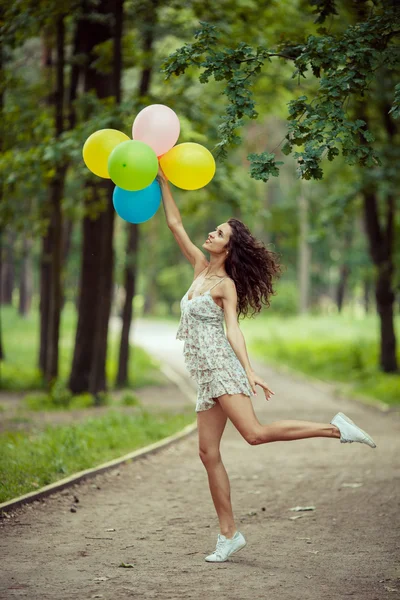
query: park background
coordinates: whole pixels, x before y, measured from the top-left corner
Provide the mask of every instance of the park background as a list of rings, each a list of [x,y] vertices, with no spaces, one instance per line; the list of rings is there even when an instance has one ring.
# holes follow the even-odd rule
[[[400,400],[399,353],[396,342],[400,329],[400,214],[398,198],[399,112],[398,10],[393,2],[222,1],[217,4],[198,0],[179,2],[112,0],[54,2],[25,0],[1,7],[1,97],[0,197],[1,273],[0,403],[1,501],[170,434],[194,419],[193,411],[146,410],[140,402],[140,389],[166,385],[158,363],[130,341],[131,322],[136,319],[168,320],[178,325],[181,298],[192,282],[193,270],[181,253],[166,223],[162,206],[151,220],[139,225],[127,224],[115,214],[112,204],[113,183],[96,178],[85,168],[81,153],[85,139],[96,130],[112,126],[130,135],[133,118],[144,107],[158,102],[175,110],[182,124],[179,142],[196,141],[220,156],[214,181],[201,190],[190,192],[172,188],[186,230],[199,248],[211,230],[232,216],[242,219],[257,238],[278,255],[284,269],[269,303],[256,318],[240,321],[251,356],[271,365],[293,369],[331,383],[348,395],[394,409]],[[64,415],[64,422],[51,424],[44,415]],[[79,423],[68,421],[69,412],[81,412]],[[200,81],[199,75],[209,68],[209,81]]]

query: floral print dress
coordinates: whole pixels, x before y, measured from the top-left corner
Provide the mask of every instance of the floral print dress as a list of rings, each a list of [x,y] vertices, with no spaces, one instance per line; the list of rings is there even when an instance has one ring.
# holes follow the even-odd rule
[[[213,407],[216,403],[214,399],[224,394],[237,394],[242,393],[250,397],[252,396],[252,391],[245,371],[226,337],[223,324],[224,318],[224,310],[215,303],[210,291],[225,278],[200,295],[189,298],[189,289],[181,300],[181,318],[176,338],[185,341],[184,348],[185,363],[190,375],[198,383],[198,391],[196,407],[196,412],[204,411]]]

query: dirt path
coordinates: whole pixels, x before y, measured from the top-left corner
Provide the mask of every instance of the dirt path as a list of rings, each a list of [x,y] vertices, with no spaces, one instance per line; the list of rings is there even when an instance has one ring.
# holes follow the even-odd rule
[[[375,451],[361,444],[341,444],[335,440],[317,439],[250,447],[228,422],[221,446],[223,459],[231,480],[232,499],[239,528],[247,539],[247,547],[224,564],[207,564],[203,557],[214,549],[218,527],[204,468],[198,457],[196,434],[159,453],[121,467],[40,502],[17,509],[13,517],[3,520],[0,532],[1,577],[0,599],[27,598],[33,600],[110,599],[205,599],[337,600],[349,598],[360,600],[385,600],[400,597],[399,536],[399,489],[400,419],[398,413],[385,413],[351,402],[337,399],[300,379],[287,377],[264,368],[262,373],[276,394],[268,404],[259,394],[253,403],[261,422],[293,418],[326,422],[339,410],[346,412],[373,436],[378,446]],[[315,505],[311,512],[291,512],[290,507]],[[133,564],[133,568],[119,568],[121,562]],[[146,328],[143,324],[141,335],[146,336]],[[77,512],[69,512],[73,504]]]

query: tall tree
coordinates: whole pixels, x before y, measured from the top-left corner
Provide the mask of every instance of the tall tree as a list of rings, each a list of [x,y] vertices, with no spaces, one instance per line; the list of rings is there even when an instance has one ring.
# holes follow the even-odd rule
[[[306,185],[303,183],[300,189],[300,193],[298,198],[299,212],[299,230],[298,253],[298,270],[299,292],[299,313],[303,314],[307,313],[309,305],[310,281],[310,274],[311,252],[308,241],[309,225],[309,206]]]
[[[396,348],[396,336],[394,324],[394,305],[395,297],[393,285],[394,264],[393,260],[395,215],[395,190],[391,189],[383,195],[379,193],[379,186],[370,176],[365,176],[362,191],[365,226],[368,239],[370,255],[376,268],[375,295],[377,308],[380,318],[381,345],[380,350],[380,364],[383,371],[388,372],[396,372],[398,367]],[[385,123],[388,140],[388,145],[392,145],[396,130],[395,125],[389,114],[390,107],[385,106],[383,111],[383,119]],[[362,117],[365,122],[369,122],[366,103],[363,103]],[[380,203],[384,206],[384,217],[380,217]]]
[[[351,270],[349,262],[349,256],[352,244],[354,232],[353,227],[355,222],[351,222],[344,234],[343,253],[343,257],[339,272],[339,280],[336,292],[336,302],[339,314],[343,309],[348,280]]]
[[[114,211],[112,200],[112,184],[108,181],[89,184],[86,195],[87,213],[83,220],[82,263],[80,281],[79,311],[72,367],[69,382],[70,389],[75,393],[88,391],[97,397],[98,393],[106,389],[106,380],[105,365],[106,361],[108,324],[111,306],[113,270],[113,237]],[[94,92],[98,99],[120,98],[122,29],[120,25],[124,0],[100,0],[95,6],[84,3],[83,8],[80,47],[88,59],[83,72],[85,93]],[[97,53],[98,47],[113,38],[113,67],[102,71],[96,63],[98,59]],[[106,206],[95,220],[90,213],[91,208],[100,202]]]
[[[139,226],[131,223],[128,227],[128,240],[126,250],[126,258],[124,282],[125,294],[124,303],[122,313],[122,323],[119,353],[118,368],[116,382],[117,386],[125,386],[128,382],[128,372],[130,353],[130,330],[133,313],[133,299],[135,294],[137,275],[137,262],[139,242]]]
[[[32,288],[33,284],[32,279],[32,262],[31,258],[32,242],[31,240],[25,238],[23,241],[22,255],[21,259],[19,283],[19,305],[18,309],[21,316],[25,317],[29,314],[31,305],[33,289]]]
[[[44,375],[47,382],[53,381],[58,375],[59,351],[59,333],[62,303],[61,273],[62,269],[62,249],[63,221],[61,205],[64,192],[64,187],[67,165],[63,162],[57,162],[55,169],[55,174],[49,186],[49,208],[50,214],[49,227],[47,235],[49,239],[48,258],[50,265],[50,283],[48,309],[48,314],[43,316],[47,321],[47,338],[46,342]],[[56,26],[56,80],[54,100],[55,118],[55,136],[56,140],[60,137],[64,130],[64,78],[65,56],[64,52],[65,44],[65,16],[62,14],[57,17]]]

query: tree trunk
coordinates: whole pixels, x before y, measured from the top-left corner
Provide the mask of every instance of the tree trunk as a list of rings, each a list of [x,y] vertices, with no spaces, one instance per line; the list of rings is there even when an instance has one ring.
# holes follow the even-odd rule
[[[339,281],[336,294],[336,301],[339,313],[341,313],[343,307],[344,301],[347,285],[348,278],[351,271],[350,266],[348,265],[346,257],[348,257],[351,249],[353,238],[353,229],[352,227],[346,230],[344,238],[344,245],[342,255],[344,259],[339,271]]]
[[[130,331],[133,309],[132,305],[136,286],[137,260],[137,255],[139,239],[139,229],[138,225],[130,224],[128,230],[128,239],[126,256],[125,279],[125,297],[122,315],[122,325],[119,355],[118,371],[116,382],[118,386],[128,385],[128,371],[130,347],[129,343]]]
[[[339,270],[339,280],[336,293],[336,302],[339,314],[341,313],[343,308],[347,285],[348,279],[350,272],[350,267],[346,264],[342,264]]]
[[[50,213],[50,221],[48,234],[50,242],[50,292],[49,297],[46,354],[46,367],[44,373],[45,379],[49,383],[58,377],[59,340],[59,331],[61,314],[62,298],[61,272],[62,268],[62,249],[63,223],[62,218],[61,203],[64,192],[64,187],[66,171],[66,166],[62,164],[57,164],[55,175],[50,185],[49,195]],[[64,54],[65,36],[64,15],[58,17],[56,28],[56,53],[57,57],[56,70],[55,111],[55,134],[57,138],[61,135],[64,129],[63,119],[64,115],[64,70],[65,58]]]
[[[55,167],[55,174],[49,186],[49,199],[47,208],[49,219],[48,229],[42,241],[41,277],[40,290],[41,297],[40,304],[40,333],[39,366],[48,385],[58,377],[59,337],[59,332],[62,302],[62,286],[61,281],[62,259],[62,239],[63,227],[61,205],[64,189],[66,165],[58,163]],[[56,27],[56,81],[54,97],[55,121],[55,137],[59,137],[64,131],[64,76],[65,56],[64,52],[65,40],[65,33],[64,16],[60,15],[57,20]],[[51,58],[46,51],[45,56],[46,66],[51,65]]]
[[[108,329],[112,300],[114,258],[113,251],[113,229],[115,212],[111,198],[113,186],[108,184],[108,200],[106,212],[101,214],[99,226],[103,232],[102,240],[100,244],[100,248],[101,260],[99,266],[99,275],[98,279],[99,295],[97,299],[98,306],[96,324],[96,331],[89,382],[89,392],[97,397],[98,392],[106,389],[106,368]]]
[[[143,315],[150,315],[154,313],[158,299],[158,290],[156,281],[157,271],[157,266],[152,262],[147,266],[146,277],[146,286],[143,310]],[[149,248],[156,247],[158,233],[156,220],[154,218],[150,220],[146,238],[146,242]]]
[[[387,217],[386,228],[383,235],[379,220],[377,204],[377,195],[371,186],[363,190],[364,208],[364,215],[371,257],[377,269],[375,288],[375,295],[378,313],[380,317],[380,332],[381,336],[380,353],[380,365],[383,371],[389,373],[398,371],[396,352],[396,339],[394,327],[394,312],[393,308],[395,297],[392,287],[393,271],[394,271],[392,253],[394,221],[394,201],[393,196],[389,195],[386,202],[387,206]]]
[[[0,84],[0,152],[4,151],[3,133],[4,121],[3,117],[4,99],[4,85]],[[3,256],[4,234],[3,228],[0,228],[0,304],[2,303],[3,291]],[[3,65],[3,54],[4,50],[2,41],[0,38],[0,81],[4,82]],[[0,360],[4,360],[5,356],[3,348],[1,322],[1,312],[0,315]],[[0,181],[0,203],[3,198],[3,181]],[[0,16],[2,23],[4,20],[4,8],[0,7]]]
[[[310,267],[311,253],[307,238],[309,230],[308,217],[308,200],[306,196],[305,184],[302,181],[299,197],[299,228],[298,257],[299,261],[298,266],[299,296],[299,314],[304,314],[308,312],[310,283]]]
[[[371,293],[371,284],[370,280],[366,278],[363,283],[363,297],[365,313],[368,314],[370,313]]]
[[[42,243],[40,263],[40,303],[39,307],[40,315],[40,333],[39,356],[38,365],[41,372],[45,373],[46,369],[47,353],[48,327],[49,322],[48,318],[50,302],[51,274],[51,267],[50,263],[51,259],[51,240],[50,240],[49,232],[42,237]]]
[[[116,382],[118,386],[128,385],[128,372],[130,349],[129,339],[133,308],[133,299],[135,294],[137,267],[137,258],[139,239],[139,226],[135,224],[128,224],[128,237],[126,255],[125,280],[125,296],[122,314],[122,324],[119,354],[119,361]],[[158,0],[150,0],[146,15],[146,20],[144,26],[143,41],[142,45],[143,49],[144,61],[139,87],[139,97],[142,101],[147,95],[151,86],[154,34],[154,30],[157,20],[157,10]]]
[[[62,236],[63,228],[62,221],[61,202],[64,190],[65,172],[65,168],[58,167],[58,173],[52,182],[50,188],[50,195],[52,212],[49,230],[51,250],[50,267],[50,289],[47,336],[46,353],[46,368],[44,373],[46,381],[49,383],[58,377],[59,351],[59,332],[61,315],[62,299],[62,286],[61,282],[62,260]]]
[[[1,272],[0,274],[1,278],[1,299],[0,297],[1,304],[8,305],[12,305],[12,299],[14,286],[15,276],[14,262],[13,245],[15,238],[13,234],[5,235],[3,233],[3,238],[5,242],[3,249],[3,256]]]
[[[41,242],[40,270],[39,296],[40,294],[39,313],[39,343],[38,366],[39,370],[44,374],[46,370],[48,331],[48,318],[50,302],[51,276],[51,268],[50,264],[51,258],[51,239],[49,230],[47,230],[42,237]],[[53,64],[51,48],[48,39],[48,31],[44,30],[42,36],[42,56],[41,65],[44,71],[46,81],[49,92],[48,98],[50,97],[52,88],[51,83],[52,79],[51,74],[51,69]],[[43,217],[49,217],[47,205],[44,209]]]
[[[73,393],[88,391],[98,397],[98,392],[106,390],[106,378],[105,369],[107,350],[107,336],[112,294],[113,262],[113,228],[115,211],[112,202],[112,193],[113,185],[108,181],[103,181],[90,186],[90,196],[95,203],[106,196],[106,210],[94,221],[87,215],[83,221],[82,265],[80,281],[79,311],[74,353],[69,385]],[[121,54],[121,28],[118,24],[122,17],[123,0],[100,0],[95,9],[103,18],[98,20],[83,18],[85,26],[80,28],[81,36],[81,50],[90,58],[84,72],[84,88],[86,92],[95,90],[99,99],[113,96],[120,99],[121,63],[117,56]],[[114,40],[114,69],[105,74],[99,71],[94,63],[97,59],[95,47],[113,37],[111,15],[115,22]],[[85,6],[85,10],[92,14],[95,8]],[[118,73],[114,72],[119,64]]]
[[[0,229],[0,298],[2,294],[2,282],[1,275],[2,271],[3,251],[3,234],[4,236],[2,229]],[[5,356],[3,346],[2,338],[1,319],[1,311],[0,313],[0,360],[4,360]],[[1,188],[0,190],[0,195],[1,193]]]
[[[3,350],[2,334],[2,330],[1,317],[0,320],[0,360],[4,360],[5,359],[4,348]]]
[[[394,326],[394,315],[393,306],[395,298],[392,287],[393,271],[393,266],[389,260],[384,265],[380,265],[376,285],[376,296],[378,311],[380,318],[381,345],[380,352],[380,366],[384,372],[393,373],[398,372],[397,358],[396,353],[396,338]]]
[[[393,189],[382,198],[386,209],[386,222],[382,228],[380,223],[378,205],[378,196],[374,181],[368,181],[362,191],[365,228],[368,240],[370,256],[377,270],[375,285],[375,295],[378,313],[380,317],[380,367],[385,372],[391,373],[398,372],[398,368],[396,352],[396,337],[394,325],[394,307],[395,295],[393,289],[393,276],[394,272],[393,253],[395,206],[395,199]],[[393,146],[396,130],[395,125],[389,113],[390,107],[384,102],[381,110],[383,125],[386,130],[388,145]],[[366,126],[369,127],[369,120],[365,100],[361,105],[360,118],[366,122]]]
[[[62,260],[63,267],[67,264],[69,254],[71,246],[71,241],[73,229],[73,221],[69,219],[64,219],[63,234]],[[66,298],[64,289],[62,289],[62,310],[64,307]]]
[[[23,253],[21,267],[19,289],[19,314],[24,317],[28,316],[30,310],[32,297],[32,269],[31,252],[32,244],[31,240],[25,239],[23,243]]]
[[[75,393],[81,393],[89,390],[89,381],[94,349],[93,349],[96,332],[96,313],[98,309],[98,304],[101,300],[98,296],[100,290],[98,289],[99,271],[101,264],[99,252],[102,240],[99,230],[101,215],[97,222],[86,217],[83,222],[82,251],[82,259],[80,283],[80,292],[78,304],[78,320],[72,368],[69,385],[70,389]]]

